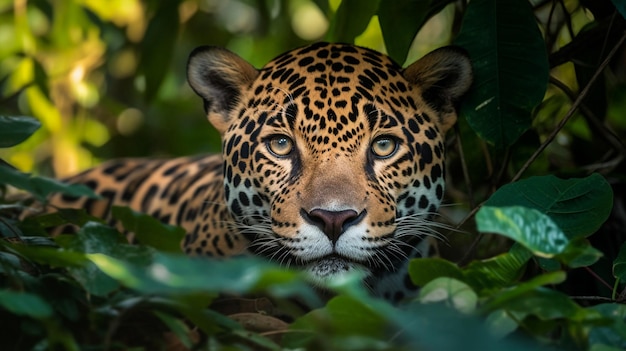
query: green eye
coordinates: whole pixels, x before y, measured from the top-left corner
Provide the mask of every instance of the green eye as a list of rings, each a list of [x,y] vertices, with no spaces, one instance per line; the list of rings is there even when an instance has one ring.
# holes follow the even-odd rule
[[[394,154],[397,149],[397,143],[394,138],[390,137],[383,136],[375,139],[371,146],[371,150],[374,155],[378,158],[385,158],[389,157]]]
[[[293,148],[293,141],[289,137],[282,135],[277,135],[271,137],[267,142],[267,147],[270,152],[279,157],[283,157],[288,155],[292,152]]]

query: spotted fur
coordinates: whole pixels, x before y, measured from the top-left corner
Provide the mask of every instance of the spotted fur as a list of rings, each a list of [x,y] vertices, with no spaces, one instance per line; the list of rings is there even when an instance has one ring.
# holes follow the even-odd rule
[[[450,47],[438,49],[404,69],[383,54],[351,45],[319,43],[285,53],[258,70],[231,52],[217,47],[200,47],[191,53],[188,65],[188,79],[192,88],[203,100],[208,119],[221,134],[223,143],[222,154],[166,160],[129,159],[110,161],[68,180],[86,184],[103,196],[105,200],[92,200],[55,196],[51,202],[58,206],[83,207],[98,216],[108,217],[110,205],[126,205],[169,223],[182,226],[187,232],[182,246],[189,255],[228,256],[249,251],[289,267],[301,267],[321,282],[351,271],[361,271],[366,277],[366,283],[378,293],[394,299],[403,296],[393,284],[405,290],[410,284],[404,274],[406,259],[419,253],[418,243],[435,232],[428,218],[437,211],[444,194],[444,135],[456,121],[455,105],[471,84],[470,62],[461,49]]]

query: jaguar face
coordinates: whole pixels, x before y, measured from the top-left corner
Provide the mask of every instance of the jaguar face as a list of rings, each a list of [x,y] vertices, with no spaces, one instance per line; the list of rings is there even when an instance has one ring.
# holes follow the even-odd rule
[[[434,233],[428,218],[437,211],[444,194],[444,135],[456,121],[455,104],[471,85],[471,70],[468,58],[460,49],[448,47],[437,50],[404,69],[383,54],[351,45],[319,43],[282,54],[258,71],[235,54],[222,49],[207,47],[197,49],[190,57],[188,75],[191,86],[204,100],[208,118],[222,135],[223,148],[225,200],[240,233],[250,240],[250,251],[288,266],[303,267],[314,279],[329,280],[351,271],[359,271],[368,276],[387,271],[394,271],[424,237]]]

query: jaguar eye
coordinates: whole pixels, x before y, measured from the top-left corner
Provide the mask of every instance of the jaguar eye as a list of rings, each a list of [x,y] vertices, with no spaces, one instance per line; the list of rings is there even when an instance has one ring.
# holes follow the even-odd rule
[[[293,149],[293,141],[289,137],[282,135],[277,135],[269,138],[266,143],[268,150],[276,156],[283,157],[289,155]]]
[[[391,156],[396,152],[397,148],[397,143],[395,139],[391,137],[386,136],[382,136],[374,140],[371,146],[371,152],[378,158],[382,159],[387,158]]]

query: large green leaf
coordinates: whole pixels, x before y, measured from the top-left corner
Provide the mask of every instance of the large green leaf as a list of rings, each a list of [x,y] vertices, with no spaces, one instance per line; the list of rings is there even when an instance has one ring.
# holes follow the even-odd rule
[[[589,337],[588,341],[590,345],[601,344],[611,346],[621,350],[626,349],[626,305],[615,303],[607,303],[594,306],[590,308],[611,319],[613,323],[607,323],[603,325],[593,328],[589,332]]]
[[[84,185],[76,184],[66,184],[54,179],[36,176],[29,174],[23,173],[15,169],[0,164],[0,184],[5,184],[13,186],[19,189],[25,190],[32,194],[40,201],[45,201],[46,197],[52,193],[58,192],[72,196],[85,196],[93,198],[100,198],[91,189]]]
[[[125,237],[112,228],[98,223],[89,222],[79,230],[78,234],[71,236],[67,236],[61,243],[64,249],[75,252],[82,253],[89,259],[90,255],[106,254],[129,264],[135,264],[139,266],[144,266],[151,262],[153,251],[147,247],[131,245],[127,244]],[[104,296],[117,289],[120,285],[118,281],[101,272],[98,266],[90,262],[80,267],[70,267],[69,270],[72,275],[89,293],[98,296]]]
[[[462,111],[471,126],[481,138],[498,147],[505,147],[513,144],[531,125],[531,111],[542,101],[547,86],[549,66],[544,42],[534,17],[531,5],[528,0],[474,0],[469,3],[456,44],[465,48],[469,53],[473,64],[475,81],[473,87],[464,100]]]
[[[483,206],[476,215],[477,228],[481,232],[501,234],[514,240],[530,250],[536,255],[542,257],[552,257],[564,251],[570,241],[550,217],[542,213],[537,210],[520,206],[500,207]]]
[[[148,215],[136,212],[127,207],[122,207],[114,206],[112,210],[113,217],[121,221],[125,229],[131,231],[140,243],[151,246],[160,251],[177,253],[181,253],[181,242],[185,234],[185,230],[180,227],[165,224],[153,217]]]
[[[402,64],[405,60],[410,47],[416,35],[427,19],[428,11],[433,0],[395,0],[382,3],[378,10],[378,15],[381,29],[385,42],[385,46],[389,55],[398,63]]]
[[[562,271],[557,271],[544,274],[537,276],[526,282],[519,284],[512,289],[504,290],[494,296],[481,307],[482,312],[491,312],[497,309],[505,307],[507,304],[542,286],[559,284],[566,280],[566,274]]]
[[[199,257],[190,257],[180,254],[174,254],[156,253],[150,264],[143,264],[126,260],[122,258],[100,253],[87,254],[87,258],[92,262],[103,272],[117,281],[126,286],[147,294],[166,294],[174,296],[182,296],[201,293],[219,293],[226,292],[243,294],[261,290],[272,292],[273,296],[292,295],[297,294],[306,302],[313,306],[320,304],[313,291],[299,276],[297,272],[282,269],[264,260],[248,257],[234,258],[224,261],[220,261]]]
[[[20,292],[5,290],[0,290],[0,306],[9,311],[18,315],[36,318],[44,318],[51,317],[53,313],[52,307],[46,302],[40,296],[25,292]]]
[[[471,262],[463,271],[465,277],[464,281],[473,287],[479,293],[487,291],[491,291],[510,286],[517,282],[521,276],[528,260],[533,256],[528,250],[519,245],[513,245],[510,251],[485,260],[475,261]]]
[[[585,178],[561,179],[551,175],[538,177],[533,177],[503,186],[486,201],[485,205],[495,207],[522,206],[535,209],[549,216],[570,239],[589,236],[593,233],[604,223],[611,211],[613,199],[612,189],[606,180],[599,174],[593,174]]]
[[[14,146],[29,138],[34,132],[40,128],[41,124],[38,120],[32,117],[22,116],[0,116],[0,146],[1,148]]]
[[[435,279],[441,277],[448,277],[463,280],[464,275],[457,265],[449,261],[439,258],[417,258],[410,261],[408,270],[410,278],[415,285],[419,286],[423,286]]]
[[[445,277],[439,277],[427,284],[419,291],[419,301],[423,303],[431,303],[435,302],[444,303],[448,306],[452,307],[462,313],[470,313],[474,311],[477,305],[478,297],[471,287],[465,283],[456,279]]]
[[[145,97],[148,102],[156,97],[163,81],[170,70],[168,68],[173,54],[175,50],[174,45],[177,39],[179,24],[179,7],[180,0],[168,0],[170,1],[155,2],[157,9],[146,30],[146,34],[141,42],[141,56],[139,64],[139,68],[145,79]]]
[[[327,34],[327,40],[333,42],[339,42],[352,43],[357,36],[363,32],[378,9],[380,0],[369,0],[365,1],[357,0],[343,0],[340,5],[331,21],[330,28]]]
[[[515,317],[521,319],[528,315],[533,315],[543,320],[563,318],[573,319],[583,317],[585,313],[581,313],[582,308],[566,295],[558,291],[541,287],[524,293],[508,301],[504,307],[507,311],[515,312]],[[599,314],[591,312],[598,317]]]

